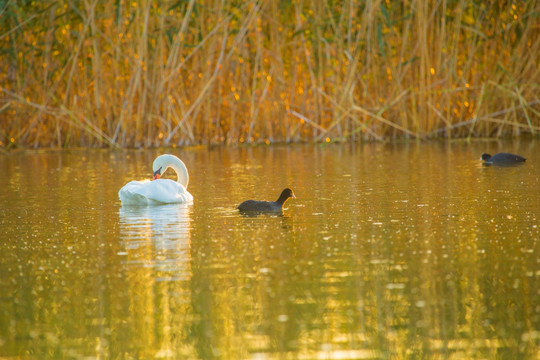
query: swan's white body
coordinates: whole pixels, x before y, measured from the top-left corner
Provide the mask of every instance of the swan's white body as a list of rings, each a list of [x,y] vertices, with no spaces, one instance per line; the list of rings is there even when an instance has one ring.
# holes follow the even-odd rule
[[[128,183],[120,189],[118,195],[123,205],[151,205],[167,203],[189,203],[193,202],[193,197],[187,190],[189,179],[188,171],[184,163],[177,157],[173,155],[165,154],[156,158],[153,164],[153,170],[154,174],[161,175],[170,167],[177,173],[177,181],[166,179],[161,179],[137,181],[132,181]]]

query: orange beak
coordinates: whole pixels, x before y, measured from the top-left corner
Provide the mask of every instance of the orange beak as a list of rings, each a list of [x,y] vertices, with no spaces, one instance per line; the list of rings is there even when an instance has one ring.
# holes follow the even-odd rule
[[[159,169],[154,172],[153,176],[153,180],[159,179],[161,176],[161,166]]]

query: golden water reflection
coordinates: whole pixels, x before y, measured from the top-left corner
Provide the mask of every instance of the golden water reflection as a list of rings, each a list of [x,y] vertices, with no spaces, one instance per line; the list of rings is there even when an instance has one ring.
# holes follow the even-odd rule
[[[125,247],[125,252],[118,253],[126,256],[125,264],[133,269],[140,268],[150,269],[164,276],[153,277],[157,281],[189,280],[190,274],[189,266],[190,262],[190,242],[191,220],[190,215],[191,209],[190,205],[182,204],[168,204],[156,206],[122,206],[119,211],[120,237]]]
[[[136,332],[138,340],[133,346],[142,357],[177,357],[181,350],[173,344],[186,336],[182,326],[174,326],[181,317],[180,323],[186,323],[185,316],[191,312],[191,298],[187,284],[191,281],[191,216],[192,206],[185,204],[167,204],[155,206],[121,206],[119,212],[120,240],[124,249],[117,254],[123,258],[122,263],[126,270],[127,297],[131,303],[129,309],[131,322],[129,326]]]
[[[82,152],[22,153],[1,159],[0,189],[0,227],[5,240],[0,241],[0,358],[320,359],[538,359],[540,355],[540,217],[540,159],[534,143],[519,152],[530,159],[524,166],[502,169],[478,166],[478,154],[486,150],[482,144],[470,147],[460,144],[449,146],[425,145],[296,146],[182,150],[180,154],[190,169],[190,191],[196,196],[193,205],[169,205],[150,207],[121,207],[116,191],[129,180],[146,177],[156,152]],[[287,202],[283,216],[241,216],[234,206],[249,198],[275,199],[284,185],[292,187],[298,198]]]

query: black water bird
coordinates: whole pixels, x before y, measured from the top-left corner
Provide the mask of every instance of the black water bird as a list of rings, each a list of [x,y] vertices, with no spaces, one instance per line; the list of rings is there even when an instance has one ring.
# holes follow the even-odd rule
[[[481,159],[485,165],[512,165],[522,163],[526,161],[526,159],[518,155],[513,154],[509,153],[498,153],[492,156],[486,153],[481,154]]]
[[[242,212],[281,212],[283,208],[284,203],[290,198],[296,198],[292,190],[286,187],[282,192],[277,201],[264,201],[248,200],[241,203],[237,208]]]

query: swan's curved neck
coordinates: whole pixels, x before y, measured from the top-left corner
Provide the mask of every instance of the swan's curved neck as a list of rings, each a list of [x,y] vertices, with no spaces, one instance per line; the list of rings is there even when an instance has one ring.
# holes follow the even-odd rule
[[[167,159],[167,167],[170,167],[176,172],[177,176],[177,183],[181,184],[182,185],[187,189],[189,181],[189,177],[187,168],[183,162],[178,158],[174,156],[169,156]],[[162,173],[164,173],[166,169],[164,169]]]

